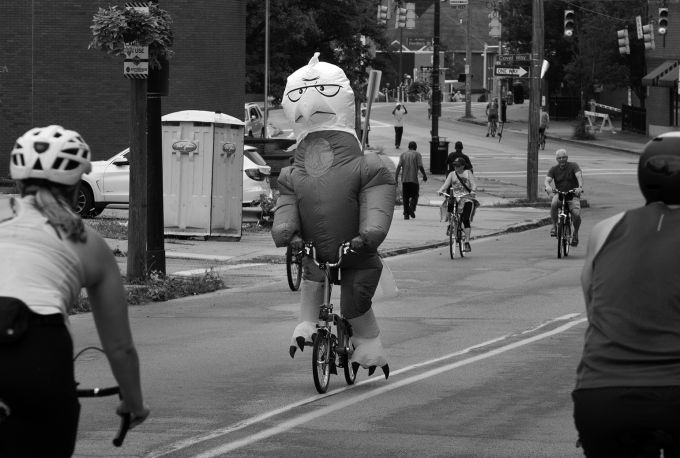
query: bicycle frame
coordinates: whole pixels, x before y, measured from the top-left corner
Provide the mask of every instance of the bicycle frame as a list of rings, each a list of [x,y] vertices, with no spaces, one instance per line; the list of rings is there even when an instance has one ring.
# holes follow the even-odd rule
[[[449,237],[449,250],[451,259],[454,259],[455,250],[454,245],[455,243],[458,247],[458,251],[462,259],[465,256],[463,248],[464,235],[462,223],[462,216],[459,210],[459,201],[454,197],[446,193],[441,193],[445,195],[449,200],[453,199],[453,211],[450,219],[447,233]]]
[[[569,210],[568,199],[569,197],[576,198],[575,189],[573,189],[565,192],[559,191],[555,191],[560,201],[560,206],[558,210],[557,231],[556,237],[557,235],[558,248],[557,253],[559,258],[568,256],[572,237],[572,220],[571,213]]]
[[[354,362],[350,367],[350,361],[353,351],[353,347],[351,342],[352,330],[350,323],[340,314],[333,313],[333,305],[331,301],[331,293],[332,289],[331,278],[332,269],[340,266],[344,255],[350,251],[349,242],[345,242],[338,248],[338,260],[334,263],[318,260],[315,247],[312,243],[305,243],[304,254],[310,258],[324,274],[324,300],[320,306],[316,337],[314,339],[312,356],[313,362],[313,374],[315,386],[319,393],[326,393],[330,380],[330,374],[337,374],[337,367],[343,367],[346,382],[350,385],[354,383],[359,364]]]

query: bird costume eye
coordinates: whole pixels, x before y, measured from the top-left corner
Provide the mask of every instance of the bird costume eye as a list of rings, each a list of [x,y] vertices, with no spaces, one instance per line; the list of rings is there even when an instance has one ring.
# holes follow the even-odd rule
[[[322,95],[326,97],[332,97],[336,95],[340,90],[342,86],[331,84],[329,85],[320,85],[314,86],[317,91]]]
[[[307,87],[303,87],[295,89],[294,89],[288,92],[286,95],[291,102],[297,102],[307,90]]]

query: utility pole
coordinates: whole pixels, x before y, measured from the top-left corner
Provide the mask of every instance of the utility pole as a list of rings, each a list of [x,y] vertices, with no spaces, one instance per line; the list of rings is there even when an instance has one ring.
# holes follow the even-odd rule
[[[537,199],[538,181],[538,130],[541,101],[541,71],[543,59],[544,31],[544,19],[543,0],[533,0],[532,11],[532,27],[533,27],[531,68],[530,79],[530,95],[529,118],[527,169],[527,198],[529,202],[535,202]]]
[[[440,0],[435,0],[434,5],[434,16],[433,57],[431,102],[432,107],[431,124],[430,169],[432,174],[446,174],[446,150],[440,150],[440,144],[438,132],[438,120],[441,114],[441,100],[439,80],[440,60]]]
[[[469,0],[466,8],[467,12],[466,17],[466,53],[465,72],[466,76],[465,85],[465,97],[466,101],[465,110],[465,118],[471,119],[475,117],[472,115],[471,104],[472,95],[471,90],[471,75],[470,73],[472,60],[471,47],[471,43],[470,39],[471,35],[471,6]],[[439,2],[435,0],[435,4]]]
[[[264,77],[264,120],[263,118],[265,133],[264,137],[268,139],[268,101],[269,93],[268,95],[269,75],[269,32],[270,0],[266,0],[265,7],[265,54]]]

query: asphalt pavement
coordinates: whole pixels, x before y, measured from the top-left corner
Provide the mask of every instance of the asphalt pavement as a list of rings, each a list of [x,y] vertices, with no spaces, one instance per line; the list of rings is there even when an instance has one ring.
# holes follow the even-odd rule
[[[514,231],[528,230],[549,224],[549,210],[544,206],[518,206],[516,201],[526,196],[509,197],[517,194],[517,187],[501,181],[478,179],[478,198],[481,203],[472,225],[472,248],[474,253],[475,240]],[[440,205],[443,201],[436,193],[446,176],[429,174],[428,182],[421,182],[420,197],[415,218],[404,220],[401,205],[395,208],[392,224],[388,234],[379,251],[385,257],[417,250],[432,248],[449,244],[445,232],[445,225],[440,219]],[[285,257],[285,248],[276,248],[268,231],[243,231],[240,241],[229,241],[207,238],[174,239],[166,238],[165,249],[167,258],[186,259],[232,263],[246,263],[257,260]],[[649,137],[628,132],[621,132],[618,123],[614,121],[615,131],[595,132],[595,139],[586,141],[573,139],[575,121],[552,121],[547,132],[548,139],[577,143],[618,151],[624,154],[639,154]],[[508,105],[506,130],[522,133],[528,133],[528,103]],[[473,104],[472,119],[457,118],[447,120],[485,125],[484,104]],[[381,137],[371,134],[372,146],[388,146],[392,140],[390,136]],[[127,252],[127,241],[108,239],[112,248]],[[445,103],[444,108],[454,103]],[[444,109],[444,118],[448,110]]]

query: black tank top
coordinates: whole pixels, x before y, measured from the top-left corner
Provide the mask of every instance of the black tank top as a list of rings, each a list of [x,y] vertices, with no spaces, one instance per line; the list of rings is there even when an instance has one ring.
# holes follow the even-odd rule
[[[625,213],[621,220],[613,228],[593,262],[590,303],[586,304],[589,323],[586,333],[583,356],[577,371],[577,389],[622,386],[663,386],[680,385],[680,209],[672,210],[658,202]]]

